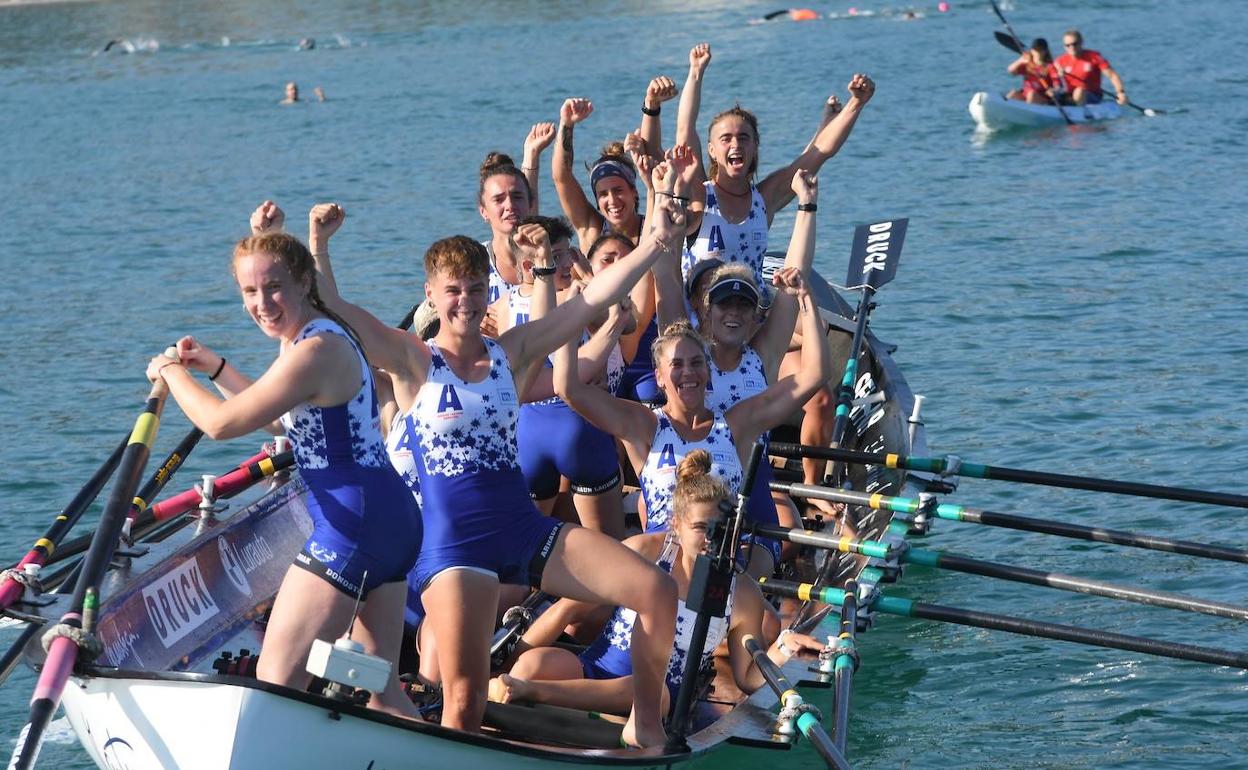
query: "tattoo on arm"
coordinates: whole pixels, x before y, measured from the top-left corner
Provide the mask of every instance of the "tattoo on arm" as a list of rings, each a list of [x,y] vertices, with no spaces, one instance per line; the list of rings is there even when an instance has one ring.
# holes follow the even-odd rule
[[[573,131],[572,126],[561,126],[561,142],[564,155],[564,165],[570,167],[573,165]]]

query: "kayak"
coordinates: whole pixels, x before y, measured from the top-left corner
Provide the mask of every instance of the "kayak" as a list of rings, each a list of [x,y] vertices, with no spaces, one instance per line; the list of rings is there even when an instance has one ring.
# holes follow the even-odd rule
[[[1071,122],[1079,124],[1117,119],[1123,115],[1122,108],[1115,101],[1107,100],[1098,104],[1066,106],[1059,110],[1056,106],[1034,104],[1008,99],[999,94],[980,91],[973,96],[968,108],[979,129],[989,131],[1028,127],[1044,127],[1066,125],[1066,120],[1062,115],[1063,110]]]

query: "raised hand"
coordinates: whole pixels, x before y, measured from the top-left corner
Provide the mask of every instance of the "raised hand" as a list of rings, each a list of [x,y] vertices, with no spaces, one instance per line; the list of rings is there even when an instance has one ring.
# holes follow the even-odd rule
[[[250,226],[253,235],[259,235],[270,232],[280,232],[283,226],[285,214],[272,200],[265,200],[252,213],[250,219]]]
[[[818,181],[816,175],[804,169],[799,168],[794,175],[791,184],[791,188],[797,197],[799,204],[816,203],[818,194]]]
[[[651,225],[651,232],[659,242],[664,250],[670,255],[678,254],[678,246],[685,231],[686,217],[684,207],[669,196],[663,196],[656,201],[652,216],[646,219]]]
[[[860,73],[855,73],[848,85],[848,90],[850,91],[852,99],[864,104],[870,100],[874,94],[875,90],[875,85],[871,78],[864,74]]]
[[[795,267],[785,267],[776,271],[772,279],[773,285],[781,292],[799,298],[808,291],[800,270]]]
[[[675,173],[674,185],[677,181],[683,191],[687,191],[695,181],[697,166],[697,157],[689,146],[682,144],[677,144],[665,151],[665,161]]]
[[[690,73],[700,78],[704,73],[711,60],[711,52],[709,43],[701,43],[694,46],[689,52]]]
[[[562,104],[560,112],[560,120],[563,125],[573,126],[589,117],[593,110],[592,102],[587,99],[581,98],[569,98]]]
[[[326,246],[329,239],[340,227],[345,219],[345,211],[338,203],[322,203],[314,206],[309,212],[309,243],[315,243],[322,247]]]
[[[677,172],[671,163],[666,159],[652,166],[651,175],[651,188],[657,194],[668,196],[672,195],[677,177]]]
[[[833,94],[828,97],[824,104],[822,116],[821,125],[826,125],[842,111],[843,107],[837,95]]]
[[[535,158],[553,143],[556,135],[556,128],[553,122],[540,122],[532,126],[524,142],[524,155],[526,159]]]
[[[657,76],[651,80],[648,86],[645,98],[646,106],[652,109],[656,108],[663,102],[673,98],[678,94],[678,89],[675,83],[669,76]]]
[[[549,266],[552,262],[549,238],[546,231],[540,224],[530,223],[518,227],[513,237],[513,241],[522,258],[537,266]]]
[[[635,161],[638,156],[647,154],[647,149],[646,142],[639,130],[634,130],[625,136],[623,143],[625,151]]]

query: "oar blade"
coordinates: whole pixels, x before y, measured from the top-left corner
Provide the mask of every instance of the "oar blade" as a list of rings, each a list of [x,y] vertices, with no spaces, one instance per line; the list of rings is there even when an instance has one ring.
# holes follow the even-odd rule
[[[859,225],[855,230],[846,284],[850,287],[869,286],[873,289],[878,289],[889,282],[895,277],[908,224],[908,217]]]
[[[994,32],[994,36],[998,43],[1004,47],[1014,52],[1019,54],[1023,53],[1023,48],[1020,42],[1012,36],[998,30]]]

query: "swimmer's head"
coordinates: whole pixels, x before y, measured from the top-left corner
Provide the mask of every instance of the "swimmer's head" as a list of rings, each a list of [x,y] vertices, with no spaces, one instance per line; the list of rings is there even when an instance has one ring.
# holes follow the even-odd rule
[[[693,449],[682,459],[676,471],[676,482],[672,500],[672,516],[671,527],[687,554],[696,554],[704,552],[711,542],[709,536],[715,522],[721,517],[720,503],[728,498],[728,490],[721,481],[711,475],[712,459],[706,449]]]
[[[529,214],[532,195],[527,179],[509,156],[499,152],[492,152],[487,155],[480,168],[480,180],[478,197],[480,214],[493,231],[509,235],[513,232],[518,221]]]
[[[293,102],[299,100],[299,93],[297,84],[292,81],[286,84],[285,91],[286,100]]]
[[[714,180],[722,170],[733,177],[741,176],[752,178],[758,167],[758,151],[760,140],[757,120],[753,113],[743,108],[739,104],[713,117],[708,130],[707,150],[709,158],[708,176]]]

